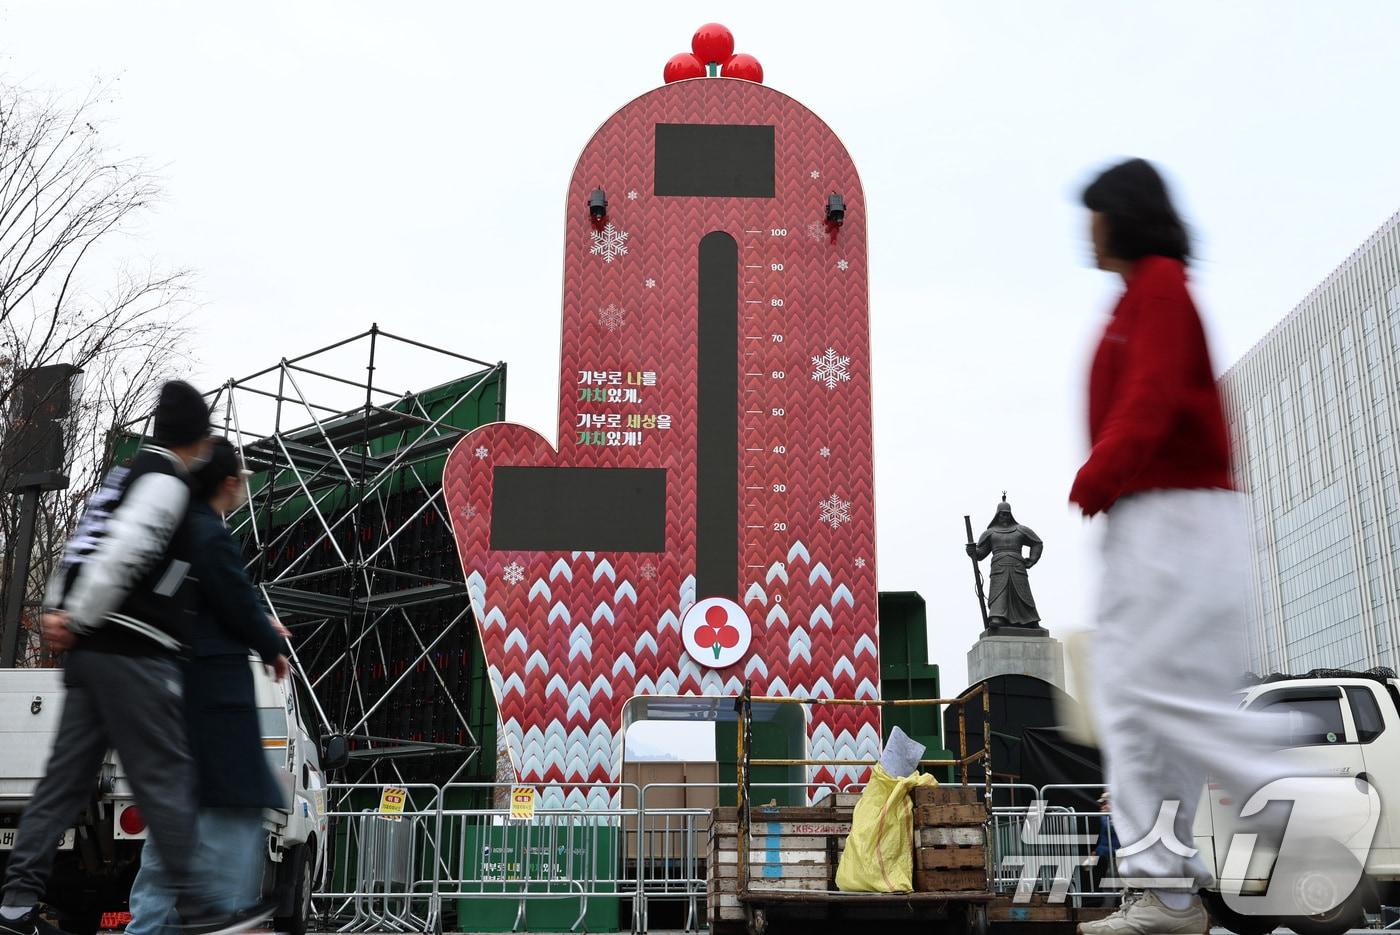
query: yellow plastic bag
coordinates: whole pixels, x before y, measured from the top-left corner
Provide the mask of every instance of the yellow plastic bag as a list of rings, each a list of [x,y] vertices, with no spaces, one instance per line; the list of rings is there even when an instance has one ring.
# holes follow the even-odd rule
[[[937,782],[931,775],[917,773],[897,780],[877,764],[863,793],[855,806],[852,827],[838,865],[836,883],[839,890],[850,892],[908,892],[913,890],[913,847],[911,790],[917,786],[936,786]]]

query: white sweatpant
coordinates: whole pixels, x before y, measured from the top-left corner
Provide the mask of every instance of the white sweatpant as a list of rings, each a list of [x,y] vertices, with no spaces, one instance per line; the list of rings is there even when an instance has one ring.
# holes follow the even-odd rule
[[[1224,490],[1165,490],[1137,494],[1118,501],[1108,513],[1103,549],[1103,579],[1091,662],[1094,685],[1092,701],[1111,792],[1114,824],[1124,850],[1151,837],[1165,803],[1178,802],[1174,831],[1179,850],[1193,847],[1192,823],[1207,774],[1244,798],[1280,775],[1270,750],[1271,717],[1239,711],[1234,693],[1245,670],[1243,643],[1248,611],[1249,535],[1242,496]],[[1158,839],[1139,853],[1119,857],[1119,874],[1133,885],[1183,886],[1182,880],[1195,880],[1190,888],[1210,882],[1215,876],[1198,855],[1187,858]]]

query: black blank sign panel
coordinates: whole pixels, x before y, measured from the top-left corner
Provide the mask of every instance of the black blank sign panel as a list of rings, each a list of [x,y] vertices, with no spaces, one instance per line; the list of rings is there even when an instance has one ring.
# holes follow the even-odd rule
[[[775,127],[759,125],[691,124],[656,124],[655,131],[654,193],[659,196],[735,197],[773,198],[775,194]]]
[[[583,468],[528,466],[499,466],[494,469],[490,545],[493,550],[528,551],[610,551],[661,552],[665,549],[666,469],[656,468]]]

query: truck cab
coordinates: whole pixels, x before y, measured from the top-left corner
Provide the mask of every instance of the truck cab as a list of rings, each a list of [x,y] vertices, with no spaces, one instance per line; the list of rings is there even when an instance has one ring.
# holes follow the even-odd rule
[[[257,660],[253,660],[257,704],[265,757],[286,792],[287,810],[265,810],[268,839],[268,870],[264,879],[264,894],[277,901],[277,930],[303,935],[311,916],[311,897],[326,857],[322,845],[326,838],[326,781],[321,769],[319,721],[302,684],[294,676],[278,683]]]
[[[257,659],[251,659],[264,756],[286,792],[285,807],[263,812],[268,835],[263,894],[277,903],[275,919],[278,930],[303,935],[311,915],[311,896],[325,860],[322,844],[326,836],[326,780],[321,768],[319,722],[304,686],[295,675],[280,684]],[[100,927],[104,915],[124,912],[147,832],[118,757],[109,751],[94,785],[89,805],[61,841],[46,900],[57,909],[62,929],[74,935],[90,935]],[[0,873],[14,844],[20,816],[44,773],[59,725],[64,692],[62,669],[0,669],[0,841]]]
[[[1378,888],[1394,886],[1400,879],[1400,797],[1392,801],[1392,790],[1400,789],[1400,684],[1393,678],[1358,675],[1354,677],[1312,677],[1280,679],[1257,685],[1244,692],[1240,707],[1273,713],[1286,736],[1277,757],[1295,774],[1277,784],[1278,797],[1294,801],[1282,824],[1277,813],[1240,818],[1242,803],[1220,783],[1209,782],[1198,805],[1193,842],[1218,879],[1205,897],[1218,921],[1240,935],[1255,935],[1281,923],[1304,935],[1330,935],[1359,922],[1365,903],[1375,903]],[[1264,896],[1281,877],[1289,880],[1285,886],[1308,885],[1317,893],[1333,892],[1341,900],[1335,909],[1307,917],[1238,917],[1221,895],[1227,893]],[[1286,867],[1277,855],[1281,839],[1276,829],[1286,827],[1286,834],[1315,843],[1307,850],[1312,866]]]

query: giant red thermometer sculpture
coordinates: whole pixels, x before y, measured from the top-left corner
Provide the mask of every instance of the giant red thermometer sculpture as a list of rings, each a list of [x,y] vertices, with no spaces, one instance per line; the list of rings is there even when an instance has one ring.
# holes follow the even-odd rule
[[[864,200],[855,168],[839,139],[814,113],[761,82],[762,69],[753,57],[735,53],[728,29],[712,24],[697,32],[692,51],[666,62],[666,83],[613,113],[584,148],[569,186],[566,217],[558,449],[530,428],[507,423],[484,426],[467,436],[451,454],[444,479],[457,541],[513,765],[521,781],[545,785],[545,802],[606,801],[609,791],[586,792],[581,784],[619,781],[623,706],[634,695],[734,695],[751,679],[755,692],[813,698],[876,698],[879,682]],[[811,707],[808,724],[810,756],[843,759],[878,755],[880,726],[873,709]],[[813,769],[812,781],[851,781],[860,768]]]

